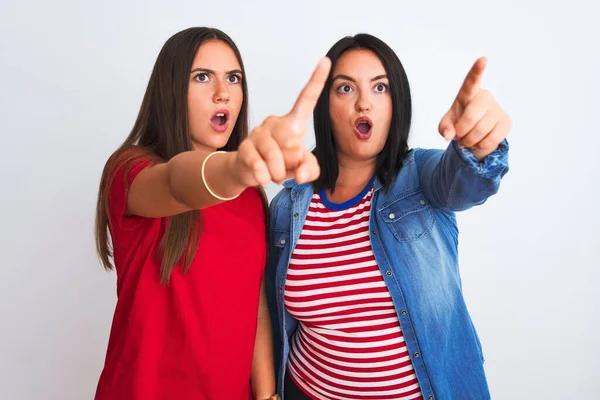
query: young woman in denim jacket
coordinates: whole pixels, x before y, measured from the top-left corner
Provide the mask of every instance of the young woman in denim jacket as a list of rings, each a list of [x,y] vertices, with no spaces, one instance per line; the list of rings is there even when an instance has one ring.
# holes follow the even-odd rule
[[[511,127],[510,119],[480,83],[487,60],[478,59],[469,72],[452,105],[439,124],[439,132],[451,142],[446,150],[409,149],[408,140],[411,121],[411,98],[407,77],[398,56],[382,41],[368,34],[340,39],[326,55],[332,60],[332,69],[314,112],[316,154],[322,173],[313,184],[288,181],[270,205],[270,247],[267,274],[267,289],[273,321],[278,388],[284,399],[486,399],[490,397],[484,371],[481,346],[463,298],[458,263],[458,234],[455,213],[481,204],[498,191],[501,179],[508,170],[508,145],[505,139]]]

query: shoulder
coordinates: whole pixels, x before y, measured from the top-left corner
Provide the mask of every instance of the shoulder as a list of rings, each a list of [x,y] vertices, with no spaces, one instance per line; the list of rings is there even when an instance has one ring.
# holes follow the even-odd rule
[[[290,187],[283,187],[274,197],[271,201],[269,207],[271,211],[275,208],[286,208],[291,207],[291,202],[290,200],[292,188]]]
[[[382,189],[380,199],[385,202],[389,200],[395,201],[409,193],[420,190],[420,173],[423,165],[430,156],[438,153],[442,154],[442,150],[433,150],[421,148],[411,148],[402,159],[400,167],[390,181],[388,186]],[[381,187],[381,183],[378,179],[376,182],[376,188]]]
[[[301,197],[305,194],[306,190],[310,190],[312,194],[313,187],[312,183],[306,183],[298,184],[295,180],[291,179],[283,183],[283,187],[272,200],[270,204],[270,210],[272,211],[275,209],[291,209],[293,204],[292,203],[292,198],[297,198]]]
[[[161,161],[160,159],[150,151],[138,146],[133,146],[128,148],[115,152],[108,160],[104,168],[101,185],[101,190],[102,202],[108,214],[108,222],[112,229],[126,229],[130,230],[142,225],[138,224],[143,221],[152,220],[147,218],[126,214],[128,193],[132,183],[139,173],[149,166]]]
[[[271,223],[271,227],[277,224],[277,220],[282,217],[285,212],[278,212],[281,210],[290,210],[292,205],[291,202],[291,188],[284,187],[277,193],[271,201],[269,205],[269,215]]]
[[[405,155],[401,161],[401,165],[395,176],[392,178],[396,181],[408,175],[416,173],[424,161],[424,158],[429,156],[429,154],[433,154],[436,152],[443,152],[439,150],[433,150],[422,148],[411,148]]]
[[[106,163],[104,170],[104,174],[106,178],[106,184],[119,187],[128,187],[139,173],[147,167],[161,162],[160,157],[150,150],[140,146],[133,146],[119,150],[112,154]]]
[[[422,148],[414,148],[411,149],[407,158],[410,157],[410,161],[414,163],[418,166],[432,157],[441,156],[445,151],[440,149]]]
[[[119,149],[113,153],[107,162],[107,165],[124,166],[132,166],[130,165],[146,162],[153,162],[155,163],[162,162],[160,156],[150,149],[137,145]]]
[[[269,207],[269,213],[271,229],[280,229],[288,224],[289,224],[291,211],[293,206],[292,199],[292,192],[296,186],[290,182],[286,182],[283,187],[274,197],[271,201]]]

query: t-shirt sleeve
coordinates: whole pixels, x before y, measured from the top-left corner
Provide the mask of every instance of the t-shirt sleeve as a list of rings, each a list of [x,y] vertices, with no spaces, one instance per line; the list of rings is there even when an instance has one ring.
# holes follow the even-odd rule
[[[108,201],[108,210],[110,223],[113,229],[133,229],[148,218],[139,216],[126,214],[127,200],[128,192],[131,185],[139,173],[152,164],[152,160],[148,158],[144,157],[121,166],[116,172],[113,180],[110,185]]]

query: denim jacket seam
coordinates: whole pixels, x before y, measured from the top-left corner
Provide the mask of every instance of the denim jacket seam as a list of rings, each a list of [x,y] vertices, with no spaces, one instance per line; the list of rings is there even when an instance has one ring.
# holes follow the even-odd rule
[[[422,188],[417,188],[419,189],[412,189],[406,190],[390,199],[391,200],[387,200],[376,210],[379,212],[406,198],[417,193],[422,192]]]

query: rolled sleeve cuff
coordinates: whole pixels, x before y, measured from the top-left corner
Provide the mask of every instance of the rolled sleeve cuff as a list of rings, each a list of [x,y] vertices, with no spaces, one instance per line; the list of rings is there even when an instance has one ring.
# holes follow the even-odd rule
[[[484,158],[484,160],[480,161],[475,157],[471,151],[465,148],[462,149],[458,147],[457,141],[453,141],[451,146],[465,167],[472,170],[477,174],[491,179],[504,176],[508,170],[508,155],[509,145],[507,140],[505,139],[500,144],[498,148]]]

